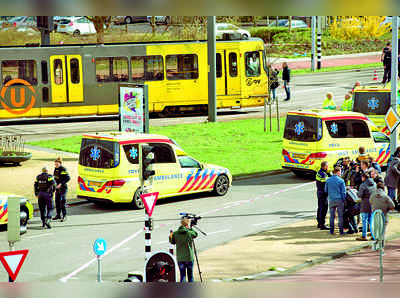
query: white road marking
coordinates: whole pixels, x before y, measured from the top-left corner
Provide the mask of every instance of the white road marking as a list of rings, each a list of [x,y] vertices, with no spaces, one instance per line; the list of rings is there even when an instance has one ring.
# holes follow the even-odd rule
[[[223,230],[211,232],[208,232],[207,235],[208,236],[221,233],[228,232],[230,231],[230,229],[227,229]]]
[[[268,221],[266,222],[265,222],[253,224],[253,226],[259,226],[268,225],[276,222],[272,221]]]
[[[31,236],[23,237],[23,239],[30,239],[37,238],[50,235],[53,235],[53,233],[47,233],[43,234],[35,235]]]
[[[77,269],[66,276],[60,279],[60,281],[65,283],[66,282],[73,277],[83,270],[87,268],[92,264],[97,261],[97,257],[91,260],[78,268]],[[103,258],[112,253],[112,252],[131,240],[137,237],[143,230],[141,229],[137,231],[137,232],[118,243],[108,250],[106,252],[102,257]]]
[[[157,242],[156,245],[160,245],[169,243],[169,241],[159,241],[161,242]]]

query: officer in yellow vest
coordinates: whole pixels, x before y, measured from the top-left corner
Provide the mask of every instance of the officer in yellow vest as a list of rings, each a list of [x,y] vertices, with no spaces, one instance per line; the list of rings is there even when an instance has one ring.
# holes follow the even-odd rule
[[[352,106],[353,102],[350,94],[346,94],[345,97],[345,99],[341,107],[341,110],[344,111],[352,111]]]
[[[333,93],[329,92],[326,94],[326,98],[323,103],[322,107],[323,109],[336,110],[336,105],[333,100]]]

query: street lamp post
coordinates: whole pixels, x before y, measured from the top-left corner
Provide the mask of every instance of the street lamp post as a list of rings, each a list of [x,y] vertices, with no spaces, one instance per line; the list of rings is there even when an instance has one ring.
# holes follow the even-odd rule
[[[207,19],[207,42],[208,64],[209,69],[208,74],[208,122],[217,122],[216,101],[216,33],[215,22],[216,16],[208,16]]]
[[[392,43],[391,78],[391,106],[397,113],[397,93],[398,71],[398,16],[393,16],[392,21]],[[393,153],[397,147],[397,128],[390,134],[390,149]]]

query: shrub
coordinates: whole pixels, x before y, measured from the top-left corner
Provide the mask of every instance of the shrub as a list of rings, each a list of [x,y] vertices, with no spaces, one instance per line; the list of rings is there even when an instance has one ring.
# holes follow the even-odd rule
[[[254,28],[250,29],[250,33],[252,37],[258,37],[264,40],[265,43],[271,43],[274,41],[274,37],[279,34],[289,34],[290,37],[292,33],[293,34],[294,34],[302,32],[308,32],[309,36],[310,34],[310,29],[306,28],[304,28],[292,29],[290,35],[288,32],[288,28],[284,27],[256,27],[258,28]]]

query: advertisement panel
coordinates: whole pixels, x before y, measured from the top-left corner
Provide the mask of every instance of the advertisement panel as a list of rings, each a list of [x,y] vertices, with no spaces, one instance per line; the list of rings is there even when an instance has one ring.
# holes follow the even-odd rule
[[[148,132],[148,105],[147,86],[142,84],[119,84],[119,131],[129,132],[146,133]]]

